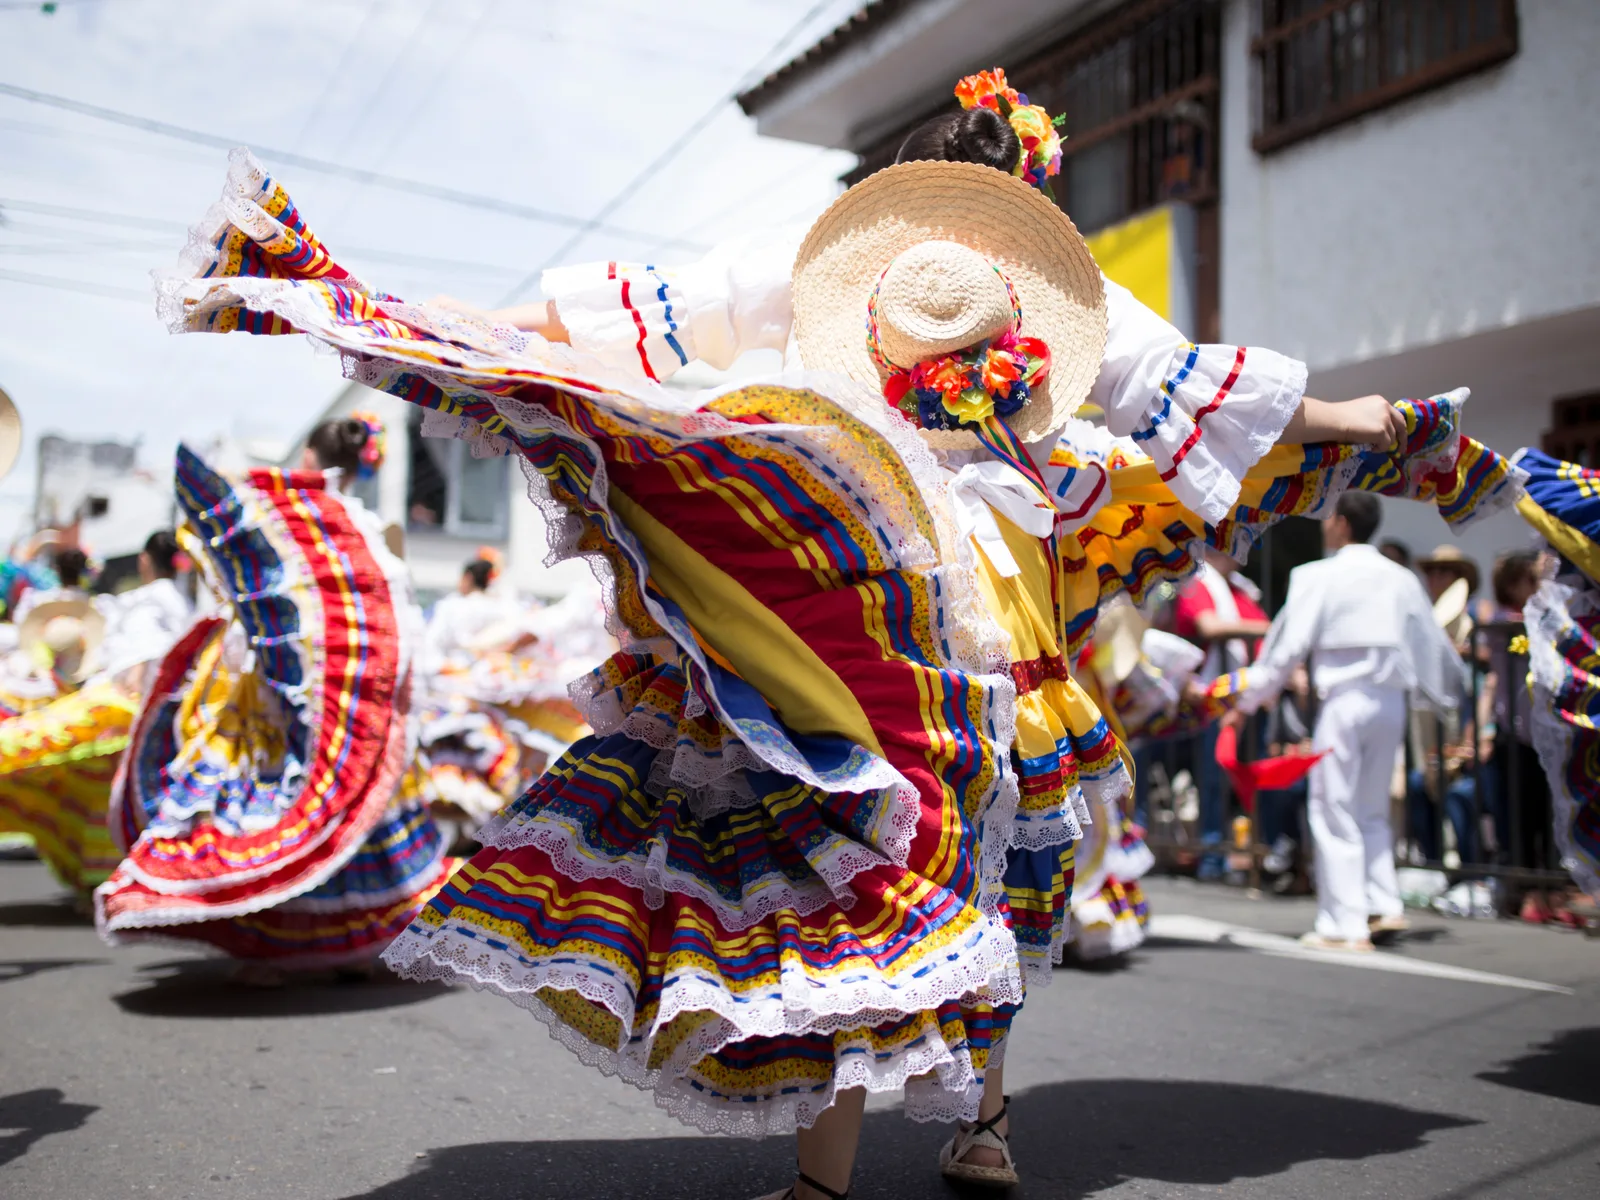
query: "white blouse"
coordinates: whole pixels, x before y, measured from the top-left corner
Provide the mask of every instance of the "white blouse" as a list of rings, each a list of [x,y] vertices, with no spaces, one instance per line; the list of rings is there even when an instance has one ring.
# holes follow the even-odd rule
[[[1118,284],[1106,280],[1108,335],[1101,371],[1088,399],[1102,408],[1110,433],[1129,438],[1156,463],[1178,500],[1213,525],[1228,516],[1245,473],[1275,443],[1299,405],[1307,378],[1304,364],[1265,348],[1195,344]],[[788,350],[792,323],[790,277],[800,238],[791,232],[748,237],[720,247],[698,262],[678,268],[616,261],[553,268],[542,275],[543,295],[553,300],[573,346],[612,366],[660,381],[695,359],[723,371],[743,352],[756,349]],[[1060,432],[1045,441],[1044,458]]]
[[[98,658],[100,676],[114,677],[130,669],[162,658],[189,627],[193,618],[193,608],[172,579],[159,578],[151,582],[119,594],[96,596],[95,604],[105,621],[105,632]]]

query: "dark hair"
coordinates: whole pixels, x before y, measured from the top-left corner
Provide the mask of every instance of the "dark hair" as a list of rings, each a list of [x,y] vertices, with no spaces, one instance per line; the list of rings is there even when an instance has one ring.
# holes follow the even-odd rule
[[[1412,566],[1413,556],[1408,546],[1403,542],[1397,539],[1390,538],[1383,541],[1379,547],[1382,552],[1400,565],[1408,568]]]
[[[896,156],[896,162],[929,161],[971,162],[989,166],[1010,174],[1017,163],[1022,151],[1020,139],[1007,120],[993,109],[978,107],[973,109],[942,113],[917,126],[902,143]]]
[[[52,565],[62,587],[77,587],[82,585],[87,571],[88,562],[86,554],[79,548],[69,546],[56,549],[52,557]]]
[[[312,431],[307,440],[307,445],[315,455],[322,470],[338,468],[352,478],[359,474],[361,465],[361,453],[371,435],[367,426],[363,421],[351,418],[336,418],[322,421]]]
[[[1357,543],[1369,543],[1381,524],[1381,505],[1377,497],[1370,493],[1359,491],[1347,491],[1340,496],[1336,503],[1335,513],[1346,520],[1350,528],[1352,540]]]
[[[1537,579],[1539,554],[1532,550],[1518,550],[1505,553],[1497,558],[1492,569],[1491,578],[1496,603],[1505,608],[1513,608],[1513,599],[1510,594],[1515,585],[1528,578]]]
[[[477,559],[468,563],[463,569],[463,574],[470,578],[476,590],[482,591],[487,589],[491,583],[494,572],[494,564],[484,559]]]
[[[143,548],[144,552],[149,558],[157,575],[163,578],[173,578],[176,574],[175,560],[179,552],[179,545],[173,532],[168,530],[157,530],[149,536]]]

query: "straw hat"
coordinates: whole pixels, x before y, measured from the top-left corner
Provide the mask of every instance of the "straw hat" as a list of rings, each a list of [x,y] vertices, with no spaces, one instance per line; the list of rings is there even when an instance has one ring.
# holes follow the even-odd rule
[[[1448,635],[1453,642],[1462,642],[1466,629],[1467,611],[1472,591],[1471,582],[1462,576],[1449,585],[1433,605],[1433,615],[1438,627]]]
[[[905,368],[948,351],[968,347],[1006,329],[1014,317],[1006,282],[1015,292],[1023,336],[1042,339],[1050,349],[1051,371],[1008,423],[1022,441],[1036,440],[1064,423],[1085,400],[1100,370],[1108,327],[1101,274],[1087,246],[1065,213],[1035,188],[1017,178],[980,164],[918,161],[890,166],[844,192],[814,224],[797,254],[793,277],[794,332],[806,368],[838,371],[878,391],[889,376],[870,352],[865,331],[869,301],[876,290],[880,348],[893,366]],[[922,430],[929,444],[954,448],[977,446],[976,436],[968,430]]]
[[[1093,664],[1105,687],[1113,687],[1126,681],[1138,666],[1142,657],[1142,638],[1149,628],[1148,622],[1133,604],[1117,604],[1106,607],[1098,616],[1094,632],[1095,649]]]
[[[0,388],[0,479],[8,474],[19,456],[22,444],[22,425],[20,415],[15,405],[6,392]]]
[[[88,599],[65,599],[39,603],[30,610],[18,627],[18,646],[31,660],[44,663],[69,682],[82,682],[96,670],[97,653],[104,635],[104,619]]]
[[[1438,546],[1428,555],[1418,560],[1417,567],[1424,571],[1431,567],[1450,571],[1468,582],[1468,594],[1477,592],[1481,580],[1480,571],[1476,562],[1466,555],[1458,546],[1446,543]]]

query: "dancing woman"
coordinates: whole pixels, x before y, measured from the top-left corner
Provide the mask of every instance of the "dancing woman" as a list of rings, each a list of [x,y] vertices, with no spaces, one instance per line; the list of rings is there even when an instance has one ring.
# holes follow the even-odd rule
[[[902,163],[852,188],[816,225],[793,262],[792,312],[804,377],[689,399],[546,340],[390,297],[355,280],[314,237],[287,195],[246,155],[236,155],[225,200],[200,229],[183,275],[160,284],[160,305],[176,330],[306,332],[342,350],[351,375],[430,409],[426,427],[527,459],[559,554],[588,556],[604,569],[624,649],[574,688],[595,730],[483,830],[484,846],[394,944],[386,960],[410,976],[461,979],[527,1007],[584,1060],[654,1091],[661,1106],[700,1128],[753,1135],[801,1129],[799,1197],[846,1192],[865,1091],[905,1087],[910,1116],[968,1122],[942,1153],[947,1173],[994,1183],[1013,1181],[998,1076],[1004,1040],[1028,979],[1043,978],[1059,935],[1073,840],[1091,795],[1127,786],[1115,740],[1067,669],[1105,597],[1187,572],[1207,540],[1239,550],[1279,515],[1309,509],[1346,486],[1442,494],[1466,511],[1492,484],[1463,497],[1455,469],[1465,453],[1449,403],[1343,405],[1324,427],[1298,394],[1304,369],[1267,351],[1188,347],[1174,376],[1155,374],[1144,397],[1152,458],[1115,475],[1072,453],[1070,416],[1109,366],[1102,278],[1069,220],[1030,184],[986,165],[940,162]],[[1402,452],[1256,444],[1268,415],[1285,427],[1385,444],[1403,429]],[[1213,516],[1185,506],[1177,479]]]
[[[242,961],[244,982],[276,984],[285,968],[365,968],[405,924],[448,871],[440,837],[419,803],[398,797],[398,783],[416,748],[410,713],[411,663],[421,628],[404,565],[385,548],[381,525],[342,488],[381,461],[381,425],[360,416],[324,423],[311,433],[302,471],[258,469],[231,483],[180,447],[175,475],[186,544],[219,608],[198,621],[162,660],[133,727],[128,757],[112,797],[111,832],[126,857],[96,895],[98,927],[111,943],[155,936],[194,939]]]
[[[180,552],[171,531],[158,531],[148,538],[137,559],[141,585],[118,595],[97,597],[92,611],[84,598],[43,600],[29,606],[23,627],[40,626],[40,618],[62,609],[81,614],[56,619],[75,625],[81,637],[93,630],[92,644],[74,650],[82,662],[78,671],[52,669],[49,674],[59,694],[55,699],[0,721],[0,831],[29,834],[44,862],[86,909],[93,889],[105,881],[121,857],[106,828],[112,782],[128,742],[131,723],[148,683],[151,669],[191,623],[191,606],[176,584]]]

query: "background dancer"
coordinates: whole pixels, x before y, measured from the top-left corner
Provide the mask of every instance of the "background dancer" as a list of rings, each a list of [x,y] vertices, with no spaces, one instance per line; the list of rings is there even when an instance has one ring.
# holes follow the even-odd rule
[[[1311,658],[1312,682],[1320,700],[1313,743],[1326,756],[1311,770],[1309,820],[1315,854],[1318,907],[1315,928],[1301,940],[1320,949],[1371,951],[1373,935],[1390,936],[1408,929],[1396,879],[1390,815],[1390,781],[1406,727],[1406,694],[1442,712],[1455,708],[1464,668],[1450,641],[1433,619],[1432,607],[1417,577],[1369,545],[1380,524],[1381,508],[1374,495],[1352,492],[1341,496],[1321,527],[1328,557],[1293,570],[1286,599],[1249,674],[1239,712],[1250,712],[1280,695],[1294,667]],[[1243,720],[1236,714],[1228,719],[1237,727]]]
[[[153,936],[198,939],[241,961],[241,982],[279,984],[284,969],[365,969],[444,877],[449,867],[438,832],[419,803],[396,795],[416,743],[410,711],[411,662],[421,630],[404,565],[386,550],[378,520],[329,483],[346,485],[381,461],[380,426],[357,417],[322,423],[311,435],[302,472],[258,469],[232,485],[185,449],[177,460],[177,497],[192,532],[186,542],[222,610],[204,618],[165,656],[134,726],[128,764],[112,797],[111,829],[127,857],[96,895],[98,925],[111,943]]]
[[[79,905],[87,911],[93,889],[105,881],[121,857],[106,828],[112,781],[128,742],[130,728],[153,667],[190,624],[192,608],[175,583],[180,553],[170,530],[151,534],[137,560],[142,585],[120,595],[96,597],[93,609],[86,598],[46,600],[29,606],[20,654],[27,657],[42,649],[51,659],[48,676],[59,693],[57,698],[0,722],[0,830],[27,834],[56,877],[74,892]]]

